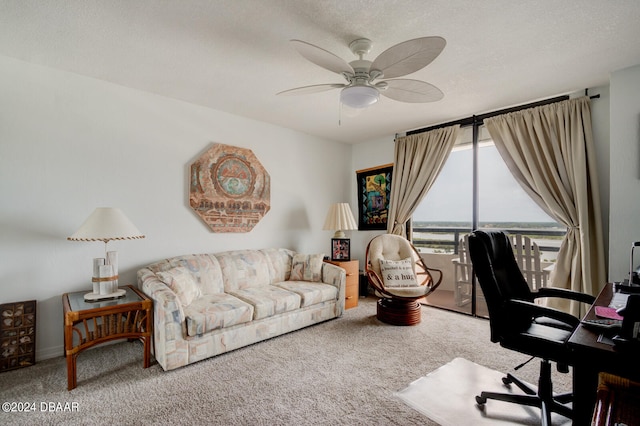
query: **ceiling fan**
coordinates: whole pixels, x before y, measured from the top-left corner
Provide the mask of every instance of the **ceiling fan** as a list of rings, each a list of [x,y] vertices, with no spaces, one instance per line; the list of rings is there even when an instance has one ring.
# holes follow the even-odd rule
[[[444,94],[435,86],[420,80],[396,78],[418,71],[433,61],[442,51],[447,43],[443,37],[432,36],[413,39],[395,45],[382,52],[373,62],[362,58],[371,51],[372,42],[367,38],[356,39],[349,44],[350,50],[360,58],[349,63],[329,51],[300,40],[290,40],[294,47],[303,57],[325,69],[342,75],[346,80],[347,84],[333,83],[307,86],[286,90],[277,95],[293,95],[314,93],[335,89],[342,89],[340,99],[342,103],[353,108],[365,108],[377,102],[380,94],[397,101],[413,103],[433,102],[442,99]]]

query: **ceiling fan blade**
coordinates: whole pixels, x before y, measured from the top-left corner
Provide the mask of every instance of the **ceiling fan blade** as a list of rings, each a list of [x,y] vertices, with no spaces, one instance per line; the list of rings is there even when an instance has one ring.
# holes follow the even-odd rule
[[[345,73],[354,74],[354,70],[346,61],[330,52],[321,48],[306,42],[298,40],[292,40],[290,41],[299,53],[308,60],[317,65],[330,71],[340,74]]]
[[[380,93],[387,97],[398,101],[412,103],[419,103],[434,102],[442,99],[444,95],[442,91],[433,85],[422,81],[409,79],[397,79],[395,80],[386,80],[380,83]],[[386,89],[383,88],[386,82]]]
[[[317,85],[313,85],[295,88],[287,90],[277,93],[277,95],[292,95],[307,94],[321,92],[326,91],[337,88],[342,88],[346,86],[345,84],[321,84]]]
[[[370,68],[372,70],[378,70],[384,73],[384,78],[394,78],[410,74],[423,68],[434,60],[442,51],[446,45],[446,41],[443,37],[434,36],[413,39],[403,42],[391,47],[383,52],[375,59]]]

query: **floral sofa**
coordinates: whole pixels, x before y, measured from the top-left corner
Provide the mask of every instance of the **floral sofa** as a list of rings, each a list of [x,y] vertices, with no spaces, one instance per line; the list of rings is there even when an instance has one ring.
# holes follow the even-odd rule
[[[261,249],[178,256],[155,263],[139,270],[137,274],[139,288],[154,301],[154,356],[164,370],[170,370],[314,324],[341,316],[344,310],[346,277],[344,269],[322,261],[322,255],[302,255],[287,249]]]

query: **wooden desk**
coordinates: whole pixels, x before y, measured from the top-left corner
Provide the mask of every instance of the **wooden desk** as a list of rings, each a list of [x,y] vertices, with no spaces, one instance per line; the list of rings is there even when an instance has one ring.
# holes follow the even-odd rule
[[[85,302],[84,297],[85,292],[66,293],[62,296],[64,316],[64,341],[68,378],[68,390],[74,389],[77,385],[77,376],[76,363],[79,353],[92,346],[116,339],[140,339],[144,344],[143,368],[150,367],[150,347],[152,335],[152,301],[137,289],[130,285],[123,287],[126,291],[125,296],[117,299],[94,302]]]
[[[599,342],[602,333],[580,324],[567,342],[576,355],[573,370],[573,393],[574,425],[589,425],[596,401],[599,372],[606,372],[637,381],[640,377],[640,352],[636,349],[621,349],[607,343]],[[613,293],[613,284],[607,284],[600,293],[592,306],[584,318],[596,318],[595,311],[595,306],[609,306]],[[603,334],[610,337],[615,334],[616,331]]]

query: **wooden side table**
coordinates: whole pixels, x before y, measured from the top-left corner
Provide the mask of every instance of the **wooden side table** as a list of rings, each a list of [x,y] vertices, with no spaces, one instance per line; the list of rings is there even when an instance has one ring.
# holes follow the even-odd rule
[[[328,263],[330,263],[342,268],[346,271],[345,307],[346,310],[358,306],[359,290],[359,260],[341,261],[324,260]]]
[[[608,373],[600,373],[597,394],[596,404],[593,415],[591,425],[598,426],[613,425],[627,425],[638,424],[640,420],[640,383],[618,376]]]
[[[122,298],[97,302],[85,302],[84,297],[85,292],[65,293],[62,297],[64,317],[64,341],[68,378],[68,390],[74,389],[77,385],[77,376],[76,363],[79,353],[95,345],[118,339],[140,339],[144,345],[144,352],[143,367],[147,369],[150,365],[150,347],[152,335],[152,301],[143,293],[130,285],[122,287],[127,291]]]

